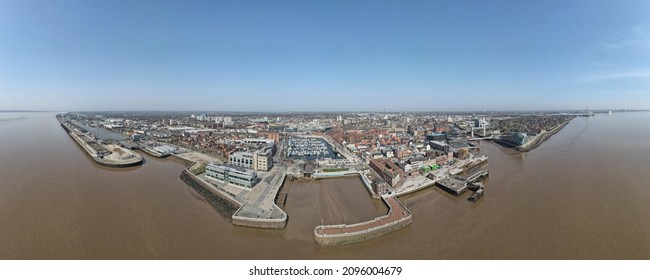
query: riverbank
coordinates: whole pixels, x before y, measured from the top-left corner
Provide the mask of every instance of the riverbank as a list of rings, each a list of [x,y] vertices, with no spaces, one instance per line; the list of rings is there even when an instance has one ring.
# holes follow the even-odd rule
[[[568,125],[571,120],[564,122],[556,127],[550,131],[543,131],[541,132],[532,139],[527,142],[523,145],[515,148],[517,151],[522,152],[528,152],[538,147],[544,142],[550,138],[553,135],[557,133],[561,130],[567,125]]]

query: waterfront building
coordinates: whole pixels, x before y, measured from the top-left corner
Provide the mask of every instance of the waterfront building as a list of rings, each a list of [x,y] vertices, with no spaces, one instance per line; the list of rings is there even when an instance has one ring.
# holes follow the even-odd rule
[[[247,171],[244,169],[235,167],[235,166],[222,165],[214,163],[211,163],[206,166],[206,176],[223,182],[240,186],[248,188],[252,188],[257,182],[257,175],[255,172]]]
[[[270,170],[273,165],[272,153],[272,149],[268,146],[267,148],[251,152],[238,151],[234,153],[229,156],[229,162],[231,165],[245,168],[252,169],[258,171],[266,171]]]
[[[267,148],[262,150],[254,152],[255,163],[253,169],[255,170],[262,171],[266,171],[270,170],[273,165],[272,153],[272,149],[271,148]]]
[[[512,133],[504,135],[501,136],[501,140],[510,144],[517,146],[521,146],[525,144],[528,140],[528,136],[527,133],[519,132],[512,132]]]
[[[253,169],[254,163],[256,159],[255,160],[254,154],[250,152],[239,151],[234,153],[229,156],[229,163],[234,166],[246,168],[251,169]]]
[[[373,190],[376,194],[380,195],[388,193],[387,186],[386,182],[378,178],[374,180],[373,180],[371,185]]]
[[[411,170],[416,170],[422,167],[425,163],[425,158],[421,157],[412,157],[405,161],[411,165]]]
[[[374,160],[376,159],[371,159],[369,164],[371,168],[377,172],[389,185],[393,187],[397,187],[401,183],[405,177],[404,171],[396,165],[390,160],[386,159],[382,159]]]

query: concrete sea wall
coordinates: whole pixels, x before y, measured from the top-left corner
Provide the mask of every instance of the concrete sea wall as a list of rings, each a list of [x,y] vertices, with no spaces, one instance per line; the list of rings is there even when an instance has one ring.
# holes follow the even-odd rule
[[[61,123],[61,125],[68,134],[86,153],[93,161],[99,165],[107,167],[116,168],[123,168],[137,166],[144,164],[142,158],[138,161],[123,163],[118,163],[110,161],[103,160],[103,159],[96,156],[96,151],[71,131],[68,127]]]
[[[275,218],[271,217],[261,218],[252,217],[248,217],[241,215],[241,211],[243,211],[245,207],[254,207],[245,205],[239,208],[232,216],[232,220],[234,225],[247,227],[269,229],[281,229],[286,227],[288,217],[286,213],[274,202],[273,203],[272,213]],[[283,174],[281,179],[277,182],[278,186],[277,191],[273,194],[274,200],[282,188],[287,178],[287,174]]]
[[[350,244],[376,238],[404,228],[412,223],[412,213],[398,200],[393,197],[388,199],[394,199],[401,209],[396,209],[389,204],[383,196],[382,200],[389,209],[388,215],[378,217],[372,220],[360,223],[348,225],[343,224],[339,225],[333,225],[319,226],[314,229],[314,236],[316,244],[323,246],[334,246]],[[383,224],[380,222],[389,220],[394,211],[404,211],[406,215],[399,219]],[[362,228],[379,223],[381,225],[369,227],[363,230],[357,230],[348,232],[344,232],[346,228],[358,227]],[[325,229],[332,231],[336,231],[341,228],[341,233],[325,234]]]
[[[280,219],[264,219],[244,217],[238,216],[235,214],[233,214],[232,219],[233,224],[239,226],[250,227],[254,228],[275,229],[281,229],[286,227],[287,219],[286,215]]]
[[[363,231],[331,235],[321,234],[315,233],[315,241],[318,245],[325,246],[334,246],[350,244],[367,240],[379,237],[406,227],[412,223],[412,216],[409,216],[402,219],[386,224]],[[346,225],[337,225],[343,227]]]
[[[541,133],[522,146],[515,148],[518,150],[516,151],[524,152],[528,152],[538,147],[552,136],[557,133],[562,129],[569,124],[570,120],[561,124],[550,131]]]
[[[225,217],[230,218],[241,206],[237,201],[225,194],[220,193],[212,191],[212,189],[199,180],[192,174],[188,170],[183,170],[179,178],[187,185],[193,189],[197,192],[220,214]]]

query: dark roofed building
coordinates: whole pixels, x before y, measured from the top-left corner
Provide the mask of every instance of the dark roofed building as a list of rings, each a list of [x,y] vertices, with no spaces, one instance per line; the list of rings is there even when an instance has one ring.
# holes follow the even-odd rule
[[[369,164],[371,168],[377,172],[390,186],[395,187],[399,186],[405,178],[405,174],[403,170],[396,165],[390,160],[386,159],[371,159]]]

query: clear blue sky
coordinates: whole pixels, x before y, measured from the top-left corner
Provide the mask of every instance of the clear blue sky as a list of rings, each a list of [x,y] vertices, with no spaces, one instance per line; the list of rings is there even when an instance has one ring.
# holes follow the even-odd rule
[[[650,108],[650,1],[518,1],[197,1],[58,1],[0,0],[0,110],[133,110],[340,111],[371,110],[406,111],[547,109],[614,108]]]

